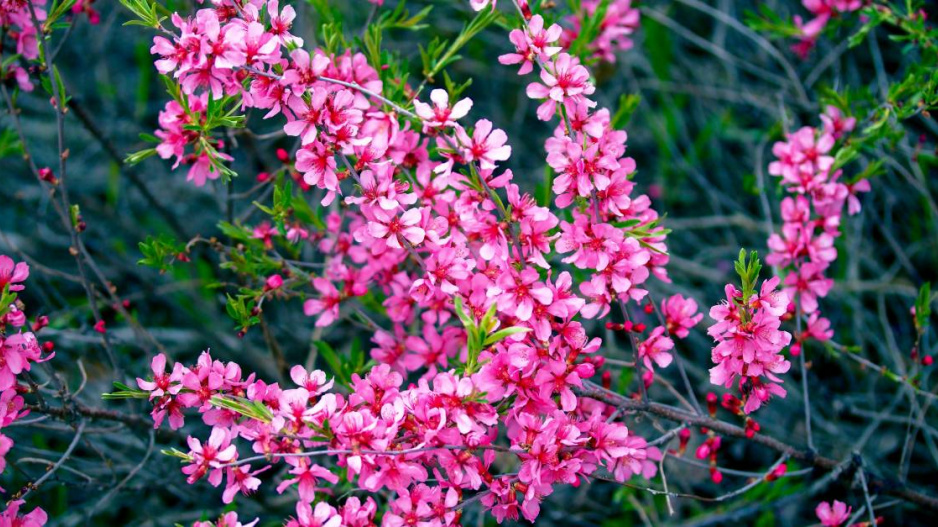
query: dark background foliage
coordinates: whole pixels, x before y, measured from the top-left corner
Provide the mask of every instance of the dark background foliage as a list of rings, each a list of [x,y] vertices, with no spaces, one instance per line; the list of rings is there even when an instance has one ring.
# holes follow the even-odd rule
[[[265,306],[263,325],[239,339],[223,305],[233,275],[217,269],[218,257],[205,249],[165,274],[139,264],[139,241],[162,233],[184,241],[195,235],[219,236],[218,220],[233,218],[252,225],[263,218],[250,202],[267,199],[253,177],[276,166],[275,148],[292,144],[238,133],[229,138],[239,176],[230,186],[214,181],[202,189],[185,182],[185,173],[154,157],[135,167],[122,166],[122,157],[145,146],[138,136],[152,131],[167,97],[149,56],[152,34],[143,28],[122,26],[130,15],[114,0],[98,0],[101,23],[92,27],[83,16],[70,30],[56,60],[73,100],[67,119],[70,194],[89,226],[83,238],[105,275],[155,341],[146,338],[102,300],[117,367],[113,367],[101,344],[69,250],[70,240],[53,214],[48,199],[16,154],[0,159],[0,252],[31,262],[32,274],[25,298],[32,314],[48,314],[54,322],[45,335],[56,342],[57,358],[34,374],[42,382],[59,375],[82,404],[146,417],[146,404],[101,402],[112,381],[146,375],[151,354],[163,350],[174,360],[191,361],[204,349],[271,380],[283,380],[284,364],[317,363],[315,341],[321,338],[296,301]],[[767,5],[784,17],[805,12],[798,2],[644,1],[634,49],[618,54],[616,63],[594,67],[599,105],[618,108],[621,95],[635,95],[639,102],[627,127],[629,153],[637,160],[639,188],[653,196],[656,208],[668,216],[671,284],[652,283],[653,298],[678,292],[695,298],[704,311],[722,297],[722,285],[734,279],[731,263],[742,246],[764,252],[767,233],[779,225],[780,188],[766,172],[772,144],[787,130],[818,123],[820,89],[850,90],[859,107],[880,96],[892,77],[917,58],[906,54],[881,31],[857,48],[847,49],[844,26],[802,62],[788,48],[789,43],[746,28],[743,15],[757,4]],[[935,165],[936,121],[924,116],[905,122],[906,136],[847,167],[852,175],[877,159],[885,160],[885,171],[873,181],[861,215],[845,219],[832,274],[838,284],[821,306],[837,331],[836,342],[860,347],[863,357],[903,374],[915,336],[908,310],[922,281],[935,281],[938,246]],[[54,525],[171,525],[219,512],[221,492],[203,483],[187,486],[176,462],[158,451],[181,443],[181,434],[150,431],[143,421],[93,421],[67,467],[29,499],[49,510]],[[546,525],[718,525],[726,523],[796,525],[815,523],[813,508],[819,500],[837,498],[859,507],[864,495],[849,477],[812,492],[815,474],[760,486],[725,504],[675,498],[676,515],[669,516],[663,497],[605,482],[558,490],[544,504],[541,520]],[[901,386],[821,347],[807,349],[817,449],[826,455],[845,460],[855,451],[872,470],[893,477],[916,409]],[[448,73],[455,80],[474,79],[466,94],[476,102],[469,118],[489,118],[508,132],[514,153],[509,163],[522,185],[533,191],[544,181],[543,141],[552,131],[535,117],[535,104],[523,94],[528,81],[494,59],[510,49],[506,29],[492,26],[478,36]],[[39,476],[46,467],[29,458],[56,459],[73,436],[74,415],[9,430],[18,443],[1,485],[10,492]],[[390,33],[384,43],[412,62],[412,85],[420,81],[417,45],[428,41],[431,33],[452,37],[471,16],[467,1],[408,1],[412,11],[433,4],[429,31]],[[38,90],[18,97],[30,149],[41,167],[57,159],[55,124],[47,95]],[[805,444],[799,371],[795,366],[786,378],[790,395],[759,412],[764,432],[798,446]],[[908,480],[935,488],[938,432],[930,399],[916,399],[927,417],[915,445]],[[728,473],[721,487],[711,484],[705,467],[670,461],[666,468],[671,490],[712,497],[744,485],[748,478]],[[707,378],[711,342],[702,330],[677,345],[699,397],[713,389]],[[775,462],[773,453],[741,441],[728,441],[719,463],[725,467],[760,472]],[[292,499],[267,492],[239,501],[243,517],[281,518],[292,514]],[[344,17],[346,37],[360,34],[371,4],[354,0],[332,3]],[[337,350],[368,346],[369,331],[350,325],[326,335]],[[890,525],[930,524],[916,509],[901,504],[882,510]],[[317,3],[294,2],[299,14],[295,28],[313,45]],[[593,333],[608,338],[604,351],[610,358],[630,359],[627,342],[596,326]],[[636,414],[629,425],[650,439],[667,425]],[[632,372],[611,367],[619,383],[626,387]],[[257,135],[275,129],[252,115]],[[468,510],[465,524],[483,524],[476,511]],[[664,402],[674,397],[658,386],[652,394]],[[167,7],[190,12],[190,3],[173,1]],[[925,339],[922,353],[932,353],[934,337]],[[8,115],[0,119],[3,134],[12,129]],[[665,371],[665,381],[678,383],[676,371]],[[274,340],[283,358],[269,350]]]

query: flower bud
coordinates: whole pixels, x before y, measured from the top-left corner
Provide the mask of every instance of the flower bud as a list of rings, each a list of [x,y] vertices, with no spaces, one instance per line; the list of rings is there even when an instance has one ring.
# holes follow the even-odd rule
[[[46,167],[39,169],[38,173],[41,180],[49,183],[53,185],[57,185],[58,181],[51,169],[52,168]]]
[[[283,278],[279,274],[270,275],[266,280],[264,288],[266,291],[278,289],[283,285]]]
[[[37,332],[49,325],[49,321],[48,317],[43,315],[38,317],[32,326],[32,332]]]
[[[773,481],[783,476],[787,471],[787,463],[781,463],[770,473],[765,477],[765,481]]]
[[[719,484],[723,481],[723,476],[721,472],[714,467],[713,467],[709,470],[711,470],[711,478],[714,483]]]

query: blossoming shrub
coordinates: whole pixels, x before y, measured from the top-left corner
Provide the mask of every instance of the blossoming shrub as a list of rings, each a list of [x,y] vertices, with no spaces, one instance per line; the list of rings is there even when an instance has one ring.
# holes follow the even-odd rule
[[[29,268],[0,255],[1,392],[7,408],[2,427],[26,415],[20,391],[39,398],[35,411],[79,421],[74,440],[48,474],[58,471],[77,447],[90,418],[163,431],[178,440],[161,451],[182,466],[178,479],[201,493],[218,486],[223,511],[193,522],[199,526],[258,525],[261,520],[238,506],[260,495],[288,506],[289,515],[262,520],[302,527],[458,525],[465,521],[543,521],[542,504],[554,494],[602,481],[665,498],[667,513],[679,499],[719,502],[771,487],[791,478],[816,476],[807,497],[822,524],[879,523],[876,499],[888,494],[921,508],[938,508],[936,498],[906,482],[911,453],[928,411],[915,405],[934,399],[919,376],[927,358],[930,291],[923,286],[912,311],[917,335],[911,370],[898,376],[836,343],[824,299],[833,291],[842,233],[883,166],[860,157],[898,136],[902,120],[918,118],[938,102],[927,65],[914,67],[885,102],[861,122],[846,98],[831,91],[809,126],[781,132],[763,169],[781,182],[779,212],[768,210],[764,257],[741,248],[724,297],[695,298],[674,292],[670,231],[623,130],[636,103],[607,105],[594,71],[617,63],[642,28],[639,6],[628,0],[581,0],[564,7],[547,2],[472,0],[457,10],[468,19],[455,35],[418,46],[421,78],[411,83],[406,55],[383,46],[386,34],[427,30],[432,10],[359,2],[369,13],[362,33],[352,36],[325,0],[309,2],[321,19],[311,39],[295,6],[276,0],[225,0],[170,8],[147,0],[121,0],[139,30],[153,33],[148,58],[168,94],[146,148],[126,157],[128,168],[152,157],[164,159],[194,187],[227,187],[228,209],[216,236],[150,237],[140,243],[141,263],[172,274],[189,263],[228,273],[223,303],[241,339],[261,332],[271,351],[272,371],[251,371],[217,345],[188,362],[146,332],[84,244],[85,219],[67,194],[64,124],[74,105],[53,62],[52,23],[86,14],[93,25],[100,19],[89,3],[4,3],[1,20],[18,53],[3,65],[4,97],[18,125],[15,91],[47,88],[58,122],[59,168],[28,165],[62,220],[100,340],[114,368],[115,388],[104,399],[147,401],[149,419],[75,404],[65,385],[57,415],[41,398],[41,386],[21,374],[46,358],[16,299]],[[866,469],[859,454],[843,460],[815,445],[806,359],[808,346],[873,367],[914,402],[896,484]],[[476,39],[502,37],[504,53],[486,66],[499,75],[519,75],[543,129],[537,156],[548,176],[537,188],[521,170],[507,125],[483,113],[467,93],[470,84],[449,71]],[[834,19],[860,10],[866,34],[886,24],[931,52],[934,35],[917,9],[892,10],[878,3],[804,1],[814,20],[784,19],[771,12],[750,15],[752,28],[797,40],[792,49],[805,59]],[[280,305],[302,312],[313,331],[310,356],[303,364],[289,364],[268,325]],[[149,371],[137,364],[123,377],[99,303],[108,304],[148,347]],[[247,196],[257,196],[249,215],[234,218],[232,187],[243,151],[277,140]],[[803,412],[803,431],[776,437],[763,433],[765,407],[773,404]],[[705,470],[716,497],[698,496],[693,483],[666,478],[665,462],[671,458]],[[726,445],[761,445],[781,457],[737,468],[725,467]],[[24,516],[22,498],[43,480],[11,499],[0,525],[43,525],[48,515],[39,507]],[[863,485],[846,502],[819,502],[813,497],[846,472]],[[686,364],[678,349],[704,343],[711,361]],[[698,301],[710,306],[706,340],[691,338],[704,318]],[[742,487],[723,491],[725,474],[748,478]],[[364,335],[369,345],[332,346],[353,334]],[[671,422],[671,428],[640,426],[646,416]],[[796,357],[799,389],[785,388]],[[734,20],[737,26],[776,53],[772,43]],[[608,352],[624,342],[630,362]],[[679,406],[654,400],[664,390]],[[634,494],[616,496],[641,509]],[[671,19],[652,9],[656,25]],[[13,444],[0,435],[3,454]],[[685,0],[705,13],[714,8]],[[695,456],[683,456],[693,439]]]

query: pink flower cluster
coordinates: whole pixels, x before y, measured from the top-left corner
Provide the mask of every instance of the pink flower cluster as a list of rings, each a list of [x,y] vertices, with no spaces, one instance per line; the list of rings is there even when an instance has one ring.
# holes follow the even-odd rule
[[[14,43],[15,54],[20,56],[22,60],[4,61],[0,68],[0,81],[14,79],[19,88],[24,91],[32,91],[33,85],[30,79],[29,73],[24,65],[25,61],[33,61],[39,58],[37,31],[31,12],[31,4],[36,18],[41,22],[46,19],[46,12],[41,6],[45,5],[45,0],[38,0],[34,2],[28,2],[16,0],[0,0],[0,27],[4,30],[0,34],[4,41],[8,39]],[[5,54],[4,59],[9,58]]]
[[[543,16],[533,14],[527,0],[514,0],[516,7],[528,23],[524,30],[511,30],[510,39],[517,49],[517,53],[504,55],[499,60],[504,64],[522,64],[519,74],[525,75],[531,71],[536,60],[546,61],[560,51],[569,50],[571,46],[581,35],[584,21],[597,17],[597,11],[604,2],[600,0],[582,0],[580,12],[571,14],[564,18],[567,27],[563,28],[555,23],[545,30]],[[598,33],[587,42],[587,49],[591,54],[590,58],[611,63],[617,62],[615,52],[631,49],[634,42],[628,37],[638,29],[640,18],[640,11],[632,5],[632,0],[613,0],[606,2],[601,21],[598,26]],[[470,0],[470,5],[477,11],[491,5],[493,9],[496,1],[484,0]]]
[[[153,417],[157,427],[167,414],[172,429],[183,426],[182,408],[195,408],[212,431],[207,441],[189,436],[187,453],[179,452],[189,484],[204,478],[215,487],[224,484],[223,502],[231,503],[238,494],[251,494],[263,484],[257,476],[275,466],[283,466],[277,491],[297,490],[297,516],[286,524],[300,526],[329,525],[372,526],[378,506],[370,496],[364,502],[353,497],[337,508],[323,501],[311,506],[327,484],[337,484],[339,469],[360,488],[373,493],[386,489],[395,493],[382,519],[383,525],[457,525],[464,491],[477,491],[499,521],[521,515],[532,521],[538,514],[540,500],[551,493],[555,484],[577,484],[602,466],[622,482],[635,474],[652,476],[659,453],[621,424],[607,422],[610,409],[592,400],[568,409],[538,395],[552,392],[559,370],[551,371],[523,388],[510,385],[510,368],[528,368],[527,358],[500,352],[476,374],[467,377],[452,370],[438,373],[405,389],[403,375],[382,364],[363,376],[353,375],[350,395],[337,393],[324,373],[295,366],[290,373],[294,388],[245,377],[236,363],[217,361],[205,351],[192,368],[176,363],[168,374],[164,355],[153,358],[153,379],[136,381],[154,403]],[[516,474],[492,474],[496,451],[513,456],[520,467]],[[509,446],[495,443],[506,433]],[[238,446],[257,455],[244,457]],[[255,470],[249,463],[259,460],[263,466]]]
[[[163,111],[160,112],[158,120],[161,129],[155,131],[155,136],[161,140],[156,149],[157,154],[164,159],[175,157],[174,169],[182,163],[190,166],[186,179],[198,186],[203,186],[209,179],[214,180],[220,176],[219,170],[213,166],[210,154],[201,145],[202,138],[200,133],[185,126],[205,122],[208,93],[193,96],[188,99],[188,108],[184,108],[175,100],[168,101]],[[223,148],[224,142],[205,138],[216,149]],[[216,152],[215,156],[221,160],[230,161],[232,157],[222,152]],[[193,152],[185,153],[188,145],[195,147]]]
[[[412,112],[383,98],[380,78],[362,54],[307,52],[290,32],[294,11],[273,1],[234,6],[222,1],[188,19],[174,14],[175,35],[155,37],[158,70],[177,79],[191,106],[174,119],[196,115],[211,97],[234,96],[243,106],[268,110],[266,119],[282,116],[284,134],[298,138],[297,154],[277,156],[328,204],[340,194],[347,206],[326,216],[324,230],[284,235],[266,223],[253,230],[269,249],[277,243],[312,243],[327,257],[324,269],[310,280],[314,293],[303,306],[319,327],[331,327],[369,293],[381,299],[390,328],[375,330],[371,355],[381,365],[353,382],[353,395],[333,393],[321,372],[292,371],[299,388],[285,389],[243,376],[237,364],[214,361],[206,353],[192,369],[176,364],[168,374],[164,358],[154,359],[154,379],[137,381],[154,402],[153,419],[182,427],[184,408],[197,408],[214,431],[205,442],[192,438],[184,471],[191,483],[203,478],[226,489],[225,500],[256,489],[261,481],[238,455],[239,439],[250,443],[256,453],[280,455],[292,474],[278,489],[298,488],[297,525],[324,523],[374,509],[370,502],[348,508],[308,507],[319,485],[336,482],[334,472],[312,462],[317,454],[297,455],[312,447],[324,448],[362,489],[394,491],[383,521],[390,525],[447,525],[456,522],[463,489],[483,492],[482,501],[498,519],[537,516],[540,501],[559,483],[575,484],[601,467],[620,479],[653,472],[656,453],[619,423],[606,423],[613,409],[575,394],[603,363],[600,338],[589,338],[582,320],[606,316],[612,303],[640,302],[648,293],[641,285],[652,275],[667,281],[665,236],[647,196],[633,196],[635,163],[625,155],[626,132],[611,129],[608,109],[593,110],[589,72],[573,57],[554,48],[561,31],[535,22],[512,35],[519,52],[505,63],[539,63],[542,81],[527,88],[532,97],[546,99],[537,113],[543,120],[561,114],[554,136],[547,140],[548,162],[558,174],[553,186],[559,207],[578,206],[566,222],[514,184],[511,171],[500,168],[512,155],[507,135],[486,118],[464,127],[471,100],[453,100],[445,90],[431,90],[428,103],[416,98]],[[471,320],[491,319],[487,332],[513,327],[520,332],[481,348],[470,347],[467,331],[453,304],[457,296]],[[643,358],[650,364],[667,365],[673,343],[660,327],[642,342]],[[491,474],[494,451],[511,452],[521,469],[515,474]],[[696,324],[694,310],[675,304],[669,315],[676,331]],[[245,420],[214,397],[233,397],[265,414]],[[178,148],[195,140],[165,135],[167,157],[180,156]],[[587,279],[580,283],[558,265],[567,263],[583,271]],[[402,389],[407,373],[419,373],[418,384]],[[511,439],[508,446],[494,444],[501,430]],[[448,484],[428,486],[431,476]]]
[[[828,502],[822,502],[817,505],[816,510],[816,514],[822,525],[826,527],[839,527],[848,521],[853,507],[848,507],[845,503],[835,500],[832,504]]]
[[[760,291],[745,299],[742,292],[730,283],[725,288],[726,300],[710,309],[710,317],[716,322],[707,330],[717,343],[712,352],[712,360],[717,365],[709,370],[711,383],[729,388],[738,380],[738,389],[742,396],[740,407],[743,413],[748,414],[757,410],[773,395],[785,397],[786,391],[781,386],[782,380],[777,376],[787,372],[791,364],[780,352],[790,344],[792,336],[789,332],[780,330],[781,316],[786,313],[789,302],[787,294],[776,289],[780,279],[775,277],[764,281]]]
[[[799,31],[799,42],[791,46],[792,50],[802,58],[806,57],[814,47],[820,34],[831,20],[843,13],[847,13],[859,10],[864,4],[863,0],[802,0],[803,5],[814,17],[806,23],[800,15],[794,16],[793,20]]]
[[[818,299],[827,296],[834,282],[825,276],[825,272],[838,255],[834,242],[840,235],[840,226],[844,209],[851,215],[860,212],[860,203],[856,193],[870,191],[870,185],[867,179],[845,184],[841,179],[842,171],[832,169],[837,142],[855,127],[856,119],[845,117],[836,107],[828,107],[821,117],[824,126],[818,128],[804,127],[788,135],[786,141],[774,144],[773,152],[777,159],[769,165],[769,174],[780,177],[783,187],[791,196],[784,198],[781,204],[782,225],[781,233],[772,234],[768,240],[769,253],[765,262],[790,270],[784,275],[783,290],[794,303],[790,310],[807,317],[807,327],[802,335],[797,335],[792,351],[795,355],[800,352],[801,343],[806,339],[829,340],[833,334],[828,320],[820,316]]]
[[[639,27],[640,19],[640,10],[633,6],[633,0],[612,0],[607,2],[602,20],[599,24],[598,33],[588,44],[588,49],[593,53],[593,58],[612,63],[616,62],[616,51],[630,50],[633,46],[633,42],[630,37]],[[605,2],[601,0],[582,0],[582,13],[568,16],[566,20],[570,26],[564,30],[561,40],[562,45],[567,49],[579,37],[582,30],[582,21],[595,17],[597,9]]]
[[[4,471],[7,465],[6,456],[14,445],[13,439],[1,433],[3,429],[29,414],[29,410],[23,410],[24,400],[20,394],[25,390],[18,383],[18,375],[30,371],[32,363],[43,362],[52,358],[54,353],[42,357],[43,351],[52,352],[51,341],[41,345],[34,333],[49,324],[47,317],[38,317],[33,324],[28,325],[22,302],[17,299],[17,294],[25,289],[24,283],[29,275],[28,265],[24,262],[16,263],[7,255],[0,255],[0,296],[6,301],[0,307],[0,472]],[[24,503],[21,499],[8,502],[6,509],[0,515],[0,525],[19,525],[40,527],[46,523],[47,515],[40,507],[25,515],[20,515],[19,509]]]
[[[547,162],[556,174],[552,186],[558,208],[576,206],[571,214],[573,221],[560,220],[555,246],[558,253],[570,255],[560,261],[590,273],[589,280],[579,284],[579,291],[587,301],[578,312],[585,318],[606,318],[614,304],[619,304],[622,311],[629,300],[641,302],[648,292],[640,286],[652,275],[664,281],[669,281],[665,268],[668,258],[665,238],[657,226],[658,216],[646,195],[633,196],[635,160],[625,156],[627,133],[610,127],[610,112],[605,108],[595,109],[596,103],[587,97],[595,91],[588,69],[557,45],[562,31],[557,24],[545,28],[541,15],[533,15],[523,29],[514,30],[509,34],[516,51],[499,57],[502,64],[520,64],[519,74],[528,74],[538,65],[540,81],[527,85],[527,96],[543,101],[537,110],[538,119],[548,121],[560,114],[553,136],[546,140]],[[652,382],[654,367],[666,367],[671,363],[674,344],[665,326],[654,328],[638,345],[638,354],[646,368],[643,380],[647,385]],[[677,297],[665,302],[674,329],[682,339],[701,318],[695,316],[696,304]],[[643,333],[644,324],[623,323],[608,326],[630,332]],[[631,230],[619,225],[632,225]]]

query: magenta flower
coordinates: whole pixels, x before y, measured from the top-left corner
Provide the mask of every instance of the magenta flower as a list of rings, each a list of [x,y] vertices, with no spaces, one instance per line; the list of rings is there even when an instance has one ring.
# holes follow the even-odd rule
[[[644,361],[645,367],[652,371],[654,364],[661,368],[665,368],[672,362],[673,358],[669,351],[673,349],[674,345],[673,340],[664,334],[666,328],[659,326],[654,329],[647,338],[639,343],[639,355]]]
[[[182,472],[188,475],[187,482],[191,484],[208,474],[208,482],[217,487],[221,482],[224,473],[221,465],[232,462],[237,456],[237,451],[235,446],[231,444],[231,437],[229,432],[226,428],[214,427],[208,440],[203,444],[197,438],[190,436],[186,439],[190,450],[189,455],[191,460],[189,465],[183,467]]]
[[[328,94],[325,90],[313,90],[309,100],[292,95],[288,100],[287,105],[291,112],[287,113],[287,122],[282,129],[288,136],[300,137],[303,146],[310,144],[317,138],[318,128],[322,123],[323,113]]]
[[[493,123],[486,119],[477,121],[471,137],[460,127],[456,127],[456,136],[462,149],[462,153],[466,162],[478,161],[482,171],[495,170],[497,161],[506,161],[511,155],[511,147],[507,144],[507,135],[500,129],[493,129]]]
[[[529,21],[524,31],[518,30],[512,30],[509,34],[509,38],[516,48],[516,52],[499,56],[499,62],[504,65],[523,64],[517,73],[520,75],[526,75],[532,71],[534,60],[547,61],[562,50],[562,46],[549,46],[560,38],[563,29],[557,24],[553,24],[545,30],[543,17],[535,14]]]
[[[711,383],[730,387],[736,379],[740,377],[740,384],[746,381],[752,383],[743,409],[746,414],[756,410],[773,395],[783,397],[787,394],[779,384],[783,381],[777,376],[788,371],[790,364],[780,352],[790,344],[792,337],[789,332],[780,330],[780,316],[785,313],[789,301],[787,294],[774,290],[778,282],[778,276],[765,281],[759,294],[750,299],[749,303],[741,308],[748,316],[748,321],[744,322],[742,314],[736,304],[743,294],[730,284],[726,286],[727,301],[711,308],[709,316],[717,322],[707,330],[717,343],[712,352],[712,359],[717,365],[709,370]]]
[[[296,16],[295,10],[292,6],[288,5],[281,10],[278,9],[279,5],[279,0],[269,0],[267,4],[267,11],[270,17],[270,33],[277,37],[283,45],[293,44],[300,48],[303,46],[303,40],[293,35],[289,32],[292,26],[292,23]]]
[[[160,353],[153,357],[151,361],[151,368],[153,375],[153,381],[146,381],[137,377],[138,388],[150,392],[150,400],[161,397],[165,395],[177,395],[182,388],[181,380],[183,376],[182,365],[177,362],[174,366],[171,374],[167,374],[165,370],[166,364],[166,358],[164,354]]]
[[[20,507],[25,504],[25,500],[13,500],[8,504],[6,509],[0,515],[0,525],[14,527],[41,527],[45,525],[48,520],[48,515],[42,508],[37,507],[30,512],[24,515],[19,514]]]
[[[681,295],[677,294],[662,301],[661,306],[661,314],[665,317],[668,333],[683,339],[689,335],[689,330],[702,320],[703,314],[697,312],[698,306],[695,300],[690,298],[686,299]]]
[[[433,107],[418,100],[413,101],[415,113],[424,121],[424,129],[441,129],[455,126],[457,121],[467,115],[472,106],[472,101],[467,98],[462,99],[450,107],[449,102],[449,96],[445,90],[439,89],[435,89],[430,93],[430,98],[433,103]]]
[[[817,516],[823,526],[828,527],[839,527],[849,519],[853,507],[848,507],[845,503],[835,500],[832,504],[828,502],[822,502],[818,504],[815,510]]]
[[[22,291],[25,287],[21,284],[29,277],[29,268],[26,262],[15,263],[11,258],[5,255],[0,255],[0,292],[9,285],[9,291]]]
[[[495,298],[499,311],[515,317],[522,321],[530,320],[536,302],[546,306],[550,304],[553,298],[552,290],[539,281],[539,274],[533,268],[526,268],[519,272],[507,272],[501,275],[487,293],[488,297]]]
[[[329,205],[334,199],[336,193],[340,192],[338,178],[336,172],[336,161],[332,152],[328,146],[317,140],[305,146],[296,153],[296,169],[303,174],[303,179],[306,184],[326,190],[326,195],[320,203],[324,206]]]
[[[330,280],[323,278],[314,278],[312,282],[314,286],[320,294],[319,299],[308,299],[304,304],[304,313],[308,316],[320,315],[316,323],[316,327],[323,327],[331,325],[339,316],[339,305],[342,298],[339,292]]]
[[[271,467],[269,466],[252,472],[249,465],[241,465],[234,467],[228,467],[226,471],[226,486],[223,495],[223,503],[229,504],[234,500],[234,496],[239,493],[243,495],[250,495],[260,487],[262,481],[255,476]]]
[[[334,507],[325,502],[316,503],[315,510],[310,503],[305,501],[299,501],[296,506],[297,516],[295,519],[290,519],[285,525],[285,527],[340,527],[342,524],[342,518]]]
[[[306,503],[310,503],[314,501],[316,491],[319,490],[318,484],[320,479],[335,484],[340,480],[337,475],[318,465],[311,463],[308,459],[300,457],[288,457],[285,462],[293,467],[289,472],[294,478],[283,481],[277,487],[277,492],[282,493],[293,484],[297,484],[300,500]]]
[[[530,83],[527,88],[527,96],[533,99],[547,99],[538,109],[537,114],[539,119],[546,121],[551,119],[555,113],[557,103],[584,103],[591,107],[596,104],[584,97],[593,93],[596,89],[589,81],[589,72],[576,58],[566,53],[560,53],[546,69],[542,70],[540,76],[542,83]]]
[[[374,220],[368,223],[368,233],[372,236],[379,239],[386,239],[387,246],[397,249],[403,249],[402,240],[412,246],[420,245],[426,237],[426,231],[419,226],[422,219],[422,210],[417,208],[409,209],[399,216],[390,212],[378,208],[373,210]]]

